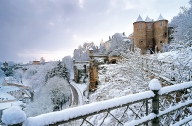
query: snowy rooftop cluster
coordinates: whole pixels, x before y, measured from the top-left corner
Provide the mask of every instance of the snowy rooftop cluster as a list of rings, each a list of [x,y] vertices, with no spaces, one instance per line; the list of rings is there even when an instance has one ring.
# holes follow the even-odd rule
[[[145,20],[145,22],[152,22],[154,21],[147,16]],[[140,15],[139,15],[136,21],[137,22],[144,21]],[[157,20],[155,21],[163,20],[167,20],[163,18],[161,14],[160,14]]]
[[[17,87],[13,86],[0,86],[0,92],[7,92],[14,91],[18,91],[21,90]]]

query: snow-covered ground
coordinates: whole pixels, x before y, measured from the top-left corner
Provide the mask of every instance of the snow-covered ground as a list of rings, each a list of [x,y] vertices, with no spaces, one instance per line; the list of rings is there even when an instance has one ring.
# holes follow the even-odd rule
[[[143,80],[137,76],[133,74],[134,75],[128,76],[130,75],[132,71],[128,69],[126,65],[120,64],[111,64],[107,65],[100,65],[99,68],[99,83],[97,87],[97,90],[90,95],[89,98],[90,102],[101,101],[127,95],[148,90],[148,79],[147,81]]]

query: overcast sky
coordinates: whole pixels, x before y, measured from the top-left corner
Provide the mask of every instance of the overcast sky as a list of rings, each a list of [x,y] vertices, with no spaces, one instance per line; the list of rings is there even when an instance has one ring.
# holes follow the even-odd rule
[[[139,13],[144,20],[147,15],[152,19],[156,20],[161,12],[164,18],[171,21],[172,17],[178,15],[180,6],[189,6],[188,1],[190,0],[0,0],[0,61],[4,62],[4,61],[27,62],[35,60],[40,60],[40,57],[44,57],[46,61],[55,60],[61,60],[65,56],[73,54],[73,50],[85,42],[93,42],[99,45],[102,38],[105,42],[112,34],[125,32],[127,36],[133,32],[133,23],[137,18]]]

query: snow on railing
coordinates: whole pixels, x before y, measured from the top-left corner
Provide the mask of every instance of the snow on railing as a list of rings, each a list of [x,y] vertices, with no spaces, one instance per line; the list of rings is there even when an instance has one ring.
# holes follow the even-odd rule
[[[87,117],[93,115],[104,112],[108,111],[122,107],[127,106],[130,104],[138,102],[145,100],[151,99],[154,95],[155,94],[151,91],[145,91],[147,92],[136,93],[138,94],[133,94],[126,96],[121,97],[99,102],[97,102],[85,105],[67,109],[61,111],[44,114],[34,117],[30,117],[24,122],[24,126],[45,125],[52,124],[56,123],[56,125],[68,122],[72,120],[74,120]]]
[[[58,125],[62,124],[71,125],[90,125],[94,126],[107,125],[119,125],[119,124],[127,126],[132,125],[158,125],[156,126],[163,125],[177,125],[188,124],[192,119],[191,117],[192,113],[192,81],[170,86],[165,87],[161,88],[160,82],[156,79],[150,81],[149,87],[151,91],[147,91],[139,93],[121,97],[99,102],[92,103],[85,105],[67,109],[60,111],[44,114],[34,117],[30,117],[22,124],[25,126],[30,126],[53,125]]]

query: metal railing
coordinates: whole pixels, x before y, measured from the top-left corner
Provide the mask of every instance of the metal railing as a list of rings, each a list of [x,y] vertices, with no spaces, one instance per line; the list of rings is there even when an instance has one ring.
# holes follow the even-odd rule
[[[72,108],[56,112],[44,114],[40,115],[36,117],[29,117],[23,124],[28,126],[32,125],[42,125],[59,126],[57,125],[67,126],[71,125],[72,126],[119,126],[123,125],[127,126],[134,125],[143,125],[150,126],[148,125],[156,126],[183,125],[185,124],[190,125],[190,121],[192,120],[192,82],[187,82],[183,83],[170,86],[164,87],[159,90],[148,91],[130,95],[104,101],[100,102],[92,103],[85,105]],[[46,120],[41,120],[40,122],[36,121],[39,119],[48,119]]]

